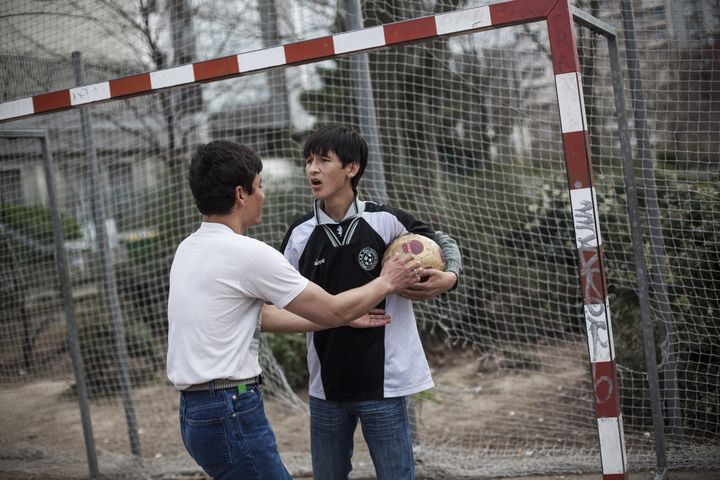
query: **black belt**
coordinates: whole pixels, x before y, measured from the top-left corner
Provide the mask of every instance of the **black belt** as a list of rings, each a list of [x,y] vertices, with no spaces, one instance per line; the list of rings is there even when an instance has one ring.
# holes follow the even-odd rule
[[[215,390],[231,388],[235,388],[239,385],[262,385],[262,375],[257,376],[242,380],[228,379],[216,379],[205,383],[192,385],[182,391],[188,392],[195,391],[205,391],[210,390],[211,384]]]

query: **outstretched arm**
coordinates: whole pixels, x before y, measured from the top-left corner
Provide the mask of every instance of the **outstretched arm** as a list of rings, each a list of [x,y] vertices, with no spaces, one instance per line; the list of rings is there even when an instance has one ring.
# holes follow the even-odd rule
[[[301,293],[285,306],[285,309],[311,322],[331,327],[347,324],[368,312],[383,300],[387,294],[400,292],[419,281],[421,271],[420,262],[410,255],[402,255],[384,263],[380,276],[363,286],[334,295],[328,293],[316,284],[311,281]]]
[[[263,305],[261,329],[263,332],[286,333],[302,333],[327,329],[331,326],[314,323],[303,318],[287,310],[277,308],[274,305]],[[384,310],[380,309],[375,309],[346,325],[356,328],[371,328],[384,326],[390,323],[390,316],[386,314]]]

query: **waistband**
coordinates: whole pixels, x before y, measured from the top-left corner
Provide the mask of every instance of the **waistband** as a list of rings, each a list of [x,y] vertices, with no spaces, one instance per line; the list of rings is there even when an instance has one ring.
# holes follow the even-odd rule
[[[182,391],[184,392],[201,391],[205,391],[210,390],[211,385],[216,390],[220,389],[235,388],[239,385],[262,385],[262,375],[258,375],[258,376],[240,380],[232,379],[217,379],[205,383],[192,385]]]

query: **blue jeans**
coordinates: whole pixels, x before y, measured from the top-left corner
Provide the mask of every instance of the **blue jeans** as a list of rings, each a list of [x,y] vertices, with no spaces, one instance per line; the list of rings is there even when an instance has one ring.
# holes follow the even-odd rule
[[[181,392],[179,412],[181,433],[184,444],[192,458],[214,479],[272,480],[291,479],[279,456],[275,437],[264,411],[261,393],[258,386],[247,386],[247,391],[239,395],[236,388],[190,392]]]
[[[406,397],[391,398],[379,400],[349,402],[323,400],[310,396],[311,425],[311,449],[314,480],[346,480],[352,468],[351,459],[353,452],[353,436],[358,420],[360,421],[364,438],[368,446],[378,480],[413,480],[415,476],[414,464]]]

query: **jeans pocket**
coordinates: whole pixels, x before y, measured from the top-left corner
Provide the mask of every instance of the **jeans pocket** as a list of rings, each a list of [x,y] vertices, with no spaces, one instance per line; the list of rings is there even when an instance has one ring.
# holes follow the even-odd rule
[[[262,404],[262,399],[260,390],[255,387],[252,387],[244,393],[234,395],[233,400],[233,411],[238,415],[247,415],[258,409]]]
[[[232,463],[231,450],[228,442],[225,417],[227,412],[224,406],[215,408],[199,410],[192,412],[186,412],[181,418],[181,434],[186,448],[193,459],[211,476],[215,476]]]

